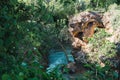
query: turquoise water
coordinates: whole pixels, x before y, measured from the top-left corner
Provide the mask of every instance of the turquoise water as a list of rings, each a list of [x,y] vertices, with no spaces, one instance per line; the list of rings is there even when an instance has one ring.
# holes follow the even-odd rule
[[[47,69],[48,74],[50,72],[59,65],[62,64],[68,64],[68,62],[65,55],[64,51],[56,50],[51,50],[49,54],[49,58],[48,56],[49,60],[48,58],[49,62],[49,67]],[[71,50],[70,49],[66,49],[67,54],[69,61],[74,62],[73,56],[71,54]]]

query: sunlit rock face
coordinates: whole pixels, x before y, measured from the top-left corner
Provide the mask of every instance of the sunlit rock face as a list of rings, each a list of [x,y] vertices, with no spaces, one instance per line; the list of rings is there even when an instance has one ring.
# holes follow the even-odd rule
[[[97,27],[101,28],[105,28],[103,24],[101,18],[102,20],[102,16],[101,14],[89,11],[87,12],[85,11],[70,17],[69,20],[69,27],[68,31],[69,31],[72,37],[71,36],[73,49],[72,52],[71,52],[75,60],[76,64],[76,65],[80,63],[87,63],[86,57],[86,53],[90,51],[91,50],[89,46],[88,47],[88,42],[87,38],[92,37],[94,34],[96,26]]]
[[[101,20],[102,17],[103,16],[98,13],[93,12],[89,11],[87,12],[82,12],[73,16],[72,15],[69,19],[69,27],[68,31],[69,31],[72,37],[72,40],[73,44],[72,42],[73,47],[77,48],[78,47],[85,46],[88,41],[87,40],[88,37],[92,37],[95,31],[95,29],[96,27],[105,28]]]
[[[112,4],[111,6],[110,4],[108,11],[104,13],[102,20],[104,25],[105,25],[106,28],[106,32],[110,34],[112,36],[106,37],[106,41],[107,40],[113,44],[115,44],[115,48],[116,46],[115,50],[117,51],[113,51],[116,53],[116,57],[111,59],[110,61],[111,61],[114,66],[118,66],[115,64],[119,64],[119,62],[120,58],[119,60],[120,54],[120,6],[119,6],[116,4]]]
[[[99,13],[89,12],[82,12],[71,17],[70,16],[69,23],[69,31],[71,35],[72,41],[73,51],[72,49],[72,54],[76,62],[77,63],[81,62],[84,63],[89,62],[93,63],[96,62],[100,64],[102,68],[103,67],[104,67],[106,62],[108,61],[112,65],[116,65],[118,63],[118,59],[116,58],[117,54],[115,53],[118,53],[117,48],[118,48],[117,45],[120,44],[120,10],[110,10],[102,14],[101,16]],[[104,28],[105,29],[100,29],[100,28]]]
[[[109,6],[109,10],[108,11],[104,13],[102,20],[104,25],[106,28],[106,32],[110,34],[111,34],[111,36],[107,38],[106,39],[113,43],[118,43],[120,40],[120,11],[119,6],[118,6],[115,4]]]

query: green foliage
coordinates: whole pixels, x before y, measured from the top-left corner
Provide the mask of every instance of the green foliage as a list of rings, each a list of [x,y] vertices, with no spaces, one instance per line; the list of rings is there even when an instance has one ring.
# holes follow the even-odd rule
[[[34,2],[34,5],[33,3],[27,4],[21,1],[17,2],[17,0],[11,1],[13,0],[9,0],[7,1],[0,1],[0,8],[1,6],[0,13],[0,19],[1,17],[0,26],[0,79],[5,80],[25,80],[23,79],[32,80],[40,80],[38,79],[45,80],[52,80],[51,77],[51,76],[55,77],[55,76],[47,74],[44,69],[46,68],[42,68],[41,70],[40,66],[46,66],[47,62],[47,54],[50,48],[50,47],[54,46],[53,43],[54,42],[53,37],[55,37],[57,36],[52,34],[56,34],[55,23],[54,25],[53,17],[51,14],[51,13],[46,6],[46,2],[44,1],[39,0],[36,5]]]
[[[104,29],[102,29],[96,28],[96,32],[92,38],[88,38],[89,42],[88,47],[88,52],[86,52],[86,56],[87,56],[85,65],[84,66],[89,69],[81,75],[82,76],[78,78],[81,80],[88,80],[86,79],[95,80],[117,80],[118,78],[118,72],[114,70],[111,66],[115,67],[118,66],[117,59],[115,62],[114,59],[116,56],[116,51],[117,53],[116,47],[117,46],[113,43],[107,40],[106,38],[111,36],[110,34],[106,33]]]
[[[55,42],[57,38],[61,40],[61,42],[65,35],[63,28],[67,28],[67,16],[74,13],[75,12],[74,5],[74,1],[61,1],[63,0],[55,1],[48,2],[45,0],[34,0],[36,1],[28,0],[9,0],[7,1],[0,1],[0,20],[1,18],[0,25],[0,79],[5,80],[41,80],[63,80],[61,73],[56,74],[56,70],[49,74],[45,73],[45,69],[47,65],[47,58],[49,49],[59,44],[55,43]],[[62,32],[63,34],[60,33]]]
[[[86,80],[84,79],[97,80],[117,80],[118,78],[118,72],[114,71],[110,66],[111,65],[109,65],[102,67],[100,65],[96,64],[85,64],[84,66],[90,69],[91,70],[89,70],[82,75],[84,76],[83,79]]]
[[[109,63],[115,65],[117,64],[113,62],[113,64],[111,59],[110,61],[110,58],[114,58],[116,55],[117,50],[116,49],[116,45],[113,43],[112,43],[106,39],[108,37],[112,35],[110,35],[107,33],[106,33],[104,29],[98,29],[99,31],[98,30],[92,38],[89,38],[90,51],[88,55],[89,60],[92,62],[96,62],[100,63],[102,61],[106,63]]]
[[[108,14],[113,13],[111,16],[110,14],[110,19],[109,19],[111,24],[113,28],[117,30],[118,28],[119,30],[120,25],[119,27],[120,23],[120,19],[119,21],[120,17],[120,6],[116,4],[112,4],[108,7],[108,11],[105,13],[110,13]],[[116,13],[114,13],[114,12],[115,12]]]
[[[28,64],[24,62],[23,61],[21,65],[16,65],[14,66],[15,70],[13,70],[10,74],[8,73],[4,73],[2,76],[2,80],[17,80],[15,79],[20,80],[26,80],[24,79],[29,80],[63,80],[62,75],[59,73],[55,73],[58,71],[56,70],[51,73],[52,74],[47,74],[43,69],[43,68],[40,64],[39,62],[35,62],[35,61]]]
[[[117,0],[108,0],[110,1],[106,0],[91,0],[89,7],[96,9],[94,8],[96,8],[100,9],[98,8],[105,8],[105,10],[107,10],[109,5],[117,2]]]
[[[72,14],[75,13],[75,5],[74,1],[70,0],[59,0],[55,1],[57,0],[53,0],[49,2],[49,10],[52,11],[53,14],[51,15],[56,16],[54,17],[59,19],[63,18],[63,19],[67,17],[67,16]]]
[[[80,7],[78,1],[76,0],[51,0],[49,3],[49,0],[4,0],[6,1],[2,0],[0,2],[0,80],[64,80],[61,72],[58,72],[58,69],[56,69],[52,72],[49,74],[46,73],[45,69],[47,65],[47,61],[48,51],[52,48],[58,46],[58,43],[55,43],[58,39],[62,41],[66,41],[70,38],[67,34],[67,18],[72,14],[76,13],[78,8]],[[93,47],[100,47],[100,48],[103,52],[103,54],[108,55],[108,51],[106,50],[108,47],[111,54],[107,57],[112,57],[114,53],[116,52],[112,49],[116,47],[111,43],[103,39],[106,34],[104,31],[100,31],[102,32],[97,34],[96,35],[95,39],[90,38],[90,42],[98,41],[93,44]],[[98,4],[98,6],[102,6],[103,8],[104,4],[108,5],[114,2],[113,0],[107,1],[108,3],[103,3],[103,0]],[[100,71],[98,68],[97,70],[102,73],[106,72],[105,71],[101,72],[102,69],[100,67]],[[117,77],[116,73],[112,73],[114,78],[116,75]],[[91,72],[90,75],[94,75],[94,72]],[[79,8],[84,10],[86,7],[84,8]],[[96,0],[93,1],[96,3]],[[100,35],[100,36],[97,35],[101,34]],[[102,48],[105,47],[104,49]]]

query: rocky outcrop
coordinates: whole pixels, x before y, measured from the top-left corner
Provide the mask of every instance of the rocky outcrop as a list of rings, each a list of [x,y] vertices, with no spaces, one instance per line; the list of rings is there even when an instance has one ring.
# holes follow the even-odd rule
[[[92,37],[95,31],[96,26],[97,27],[102,28],[104,28],[104,26],[101,19],[102,17],[103,16],[99,14],[94,12],[88,11],[90,12],[82,12],[78,14],[77,14],[69,19],[69,31],[72,37],[73,42],[72,46],[73,44],[73,47],[80,47],[85,45],[87,44],[84,44],[88,42],[87,38],[90,37]]]
[[[92,12],[82,12],[71,17],[70,16],[69,23],[69,31],[71,35],[72,45],[73,47],[72,54],[75,60],[76,65],[77,64],[90,62],[92,63],[96,62],[100,64],[102,68],[103,67],[106,65],[104,64],[107,60],[108,61],[113,65],[116,66],[114,65],[118,64],[119,59],[115,57],[117,56],[116,54],[117,50],[116,48],[116,44],[118,44],[120,40],[120,28],[118,24],[120,23],[119,13],[120,11],[116,10],[117,11],[110,10],[102,15],[98,13]],[[105,28],[103,29],[98,29],[100,28]],[[119,14],[115,14],[118,12]],[[91,40],[88,39],[90,38]],[[119,23],[116,23],[117,22]]]

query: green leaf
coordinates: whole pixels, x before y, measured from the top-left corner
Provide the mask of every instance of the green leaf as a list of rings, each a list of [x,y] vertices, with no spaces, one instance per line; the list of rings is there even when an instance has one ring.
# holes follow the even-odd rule
[[[0,46],[3,46],[3,41],[4,40],[0,39]]]
[[[119,76],[117,72],[113,72],[113,76],[116,78],[118,78],[118,76]]]
[[[8,74],[3,74],[2,76],[2,80],[12,80]]]
[[[17,0],[10,0],[10,2],[13,6],[14,5],[17,3]]]
[[[40,80],[36,77],[32,78],[28,79],[30,80]]]

